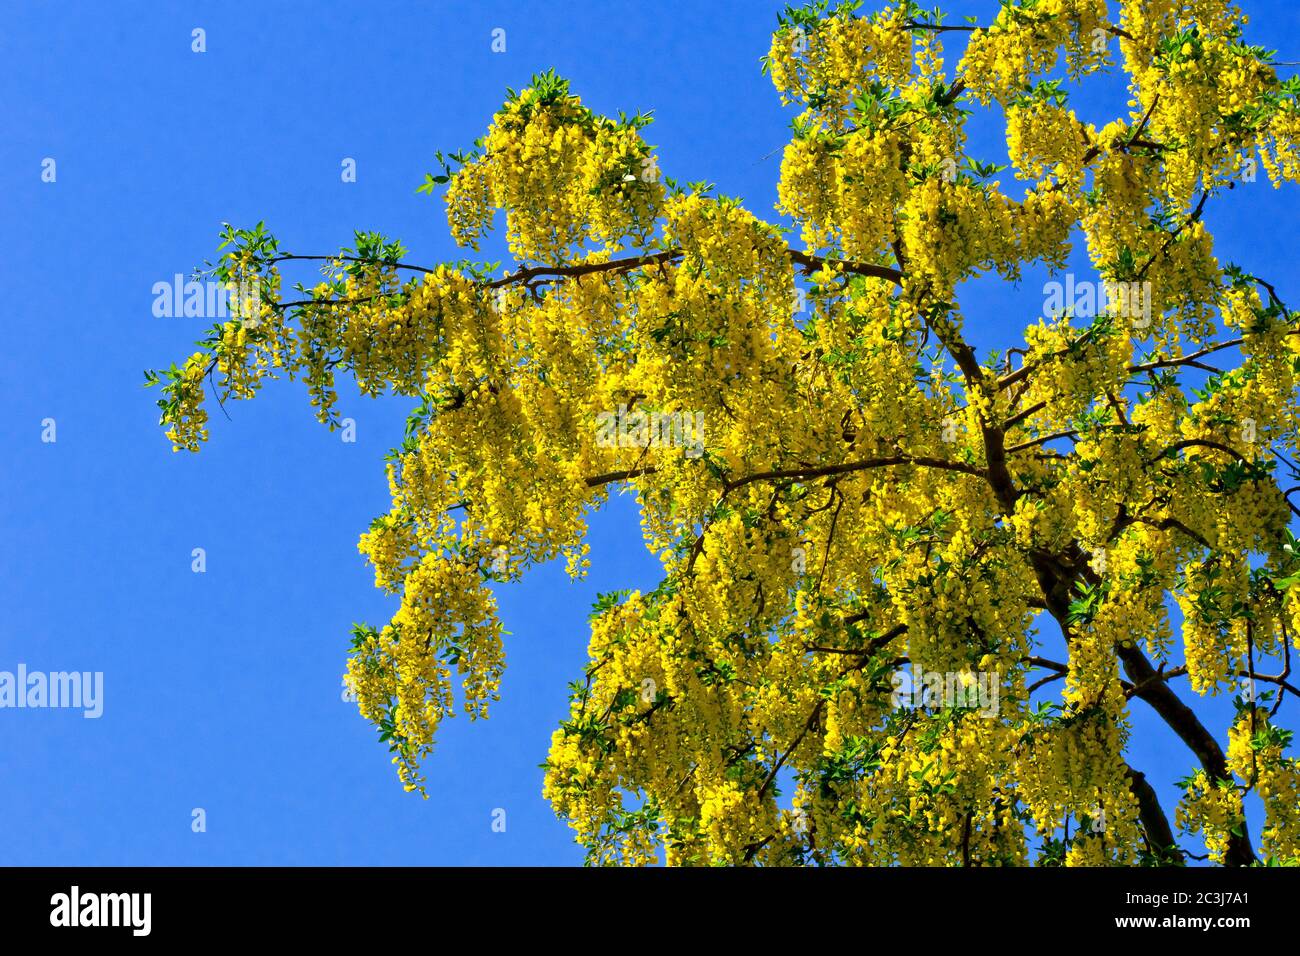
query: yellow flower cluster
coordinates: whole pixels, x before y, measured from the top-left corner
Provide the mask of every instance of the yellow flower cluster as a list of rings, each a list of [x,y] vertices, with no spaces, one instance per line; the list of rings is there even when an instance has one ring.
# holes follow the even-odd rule
[[[447,192],[448,221],[456,242],[475,248],[497,210],[505,210],[509,248],[518,260],[554,261],[592,240],[618,248],[626,237],[642,239],[653,224],[664,194],[654,156],[633,125],[623,125],[593,114],[563,87],[553,91],[526,88],[497,114],[483,142],[483,153],[456,173]]]
[[[1019,174],[1026,178],[1040,179],[1050,174],[1077,187],[1089,135],[1072,111],[1043,99],[1032,99],[1026,102],[1013,104],[1007,111],[1007,133],[1008,155]]]
[[[181,371],[175,394],[176,408],[170,412],[169,427],[165,435],[173,443],[173,450],[197,451],[201,443],[209,437],[207,428],[208,414],[203,406],[204,396],[204,378],[208,374],[209,356],[203,352],[195,352],[186,362]]]
[[[1106,43],[1107,5],[1105,0],[1044,0],[1033,4],[1003,4],[992,25],[974,32],[959,67],[973,94],[984,104],[994,101],[1004,104],[1030,86],[1031,79],[1049,73],[1055,66],[1063,49],[1070,74],[1075,77],[1097,70],[1108,63]]]
[[[1231,780],[1211,781],[1204,770],[1197,768],[1192,774],[1185,788],[1185,794],[1178,806],[1176,814],[1177,825],[1186,832],[1202,834],[1210,861],[1223,864],[1233,830],[1238,829],[1245,823],[1241,794]]]
[[[774,33],[766,62],[773,82],[785,105],[792,102],[817,103],[831,114],[843,117],[859,91],[876,81],[900,87],[906,83],[913,66],[912,36],[905,26],[908,17],[907,4],[899,3],[869,17],[857,17],[841,13],[822,19],[812,28],[803,25],[787,26]]]
[[[1290,735],[1279,734],[1264,708],[1252,705],[1241,711],[1229,732],[1228,764],[1234,773],[1257,791],[1263,803],[1265,820],[1261,836],[1261,849],[1265,856],[1277,862],[1293,864],[1300,862],[1300,761],[1283,756],[1284,746]]]
[[[1244,162],[1258,150],[1270,175],[1294,178],[1295,166],[1275,158],[1295,155],[1294,101],[1271,102],[1265,95],[1276,91],[1278,80],[1275,70],[1241,40],[1247,18],[1229,0],[1200,0],[1196,3],[1127,1],[1121,4],[1122,52],[1137,107],[1150,115],[1146,130],[1154,141],[1173,147],[1162,152],[1163,192],[1173,205],[1186,205],[1192,198],[1199,182],[1219,176],[1240,176]]]
[[[1096,401],[1107,402],[1106,390],[1118,391],[1132,356],[1132,343],[1128,336],[1100,327],[1085,338],[1068,313],[1046,318],[1025,329],[1027,352],[1025,362],[1036,366],[1037,371],[1024,395],[1025,404],[1030,407],[1045,403],[1042,409],[1034,413],[1034,426],[1049,431],[1065,428]]]

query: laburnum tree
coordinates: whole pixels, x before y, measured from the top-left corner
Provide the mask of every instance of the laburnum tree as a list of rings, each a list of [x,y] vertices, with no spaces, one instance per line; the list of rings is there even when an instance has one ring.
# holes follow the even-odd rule
[[[440,723],[459,709],[479,718],[495,698],[505,658],[493,588],[561,555],[575,577],[588,569],[587,522],[616,489],[635,494],[646,545],[663,564],[657,588],[604,595],[593,610],[588,661],[546,758],[544,793],[597,863],[700,864],[1160,865],[1185,863],[1198,833],[1212,861],[1236,866],[1300,860],[1300,768],[1279,719],[1300,637],[1300,558],[1292,533],[1300,322],[1268,277],[1220,260],[1203,217],[1257,161],[1275,186],[1300,178],[1300,83],[1243,35],[1244,14],[1219,0],[1005,0],[986,23],[953,24],[906,1],[870,14],[851,4],[785,10],[762,64],[784,101],[799,108],[781,164],[776,224],[711,189],[661,175],[644,116],[597,116],[552,72],[509,97],[473,150],[444,158],[421,190],[443,190],[452,237],[474,250],[502,214],[511,263],[410,264],[401,243],[367,232],[336,254],[291,254],[264,228],[228,229],[212,276],[231,287],[234,312],[181,367],[151,374],[173,445],[195,451],[206,438],[205,380],[222,401],[252,398],[269,377],[302,378],[321,422],[338,426],[336,376],[349,376],[363,395],[398,394],[418,403],[386,465],[392,505],[359,540],[381,589],[401,598],[389,624],[355,627],[346,677],[412,791]],[[981,356],[964,331],[958,286],[988,273],[1014,283],[1029,263],[1059,276],[1079,242],[1103,288],[1138,290],[1144,310],[1113,294],[1088,316],[1069,302],[1026,317],[1023,339]],[[1180,747],[1188,772],[1172,814],[1130,756],[1135,708]],[[1077,118],[1067,97],[1095,75],[1124,73],[1131,100],[1101,128]],[[958,690],[992,674],[998,707],[898,693],[903,670],[954,676]],[[966,152],[966,120],[980,110],[1005,121],[1008,171]],[[1230,726],[1209,726],[1197,701],[1220,693],[1236,698]],[[321,281],[283,292],[282,269],[321,269]],[[1245,826],[1247,800],[1263,809],[1257,840]],[[962,44],[949,68],[943,41]]]

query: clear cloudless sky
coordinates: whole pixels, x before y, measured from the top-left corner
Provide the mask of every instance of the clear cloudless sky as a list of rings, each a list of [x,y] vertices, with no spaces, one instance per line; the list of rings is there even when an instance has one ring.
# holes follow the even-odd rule
[[[0,398],[0,670],[104,672],[104,716],[90,721],[74,710],[0,710],[0,864],[577,864],[582,854],[541,796],[541,762],[585,661],[588,609],[598,591],[655,585],[658,565],[644,552],[630,496],[617,497],[593,525],[591,577],[577,584],[549,565],[498,591],[509,657],[500,700],[488,722],[448,721],[427,770],[430,800],[405,794],[374,731],[340,695],[351,622],[384,623],[394,610],[355,548],[358,536],[389,504],[381,457],[401,439],[406,402],[363,399],[343,387],[339,413],[356,420],[355,444],[317,424],[299,383],[271,382],[256,401],[210,412],[212,439],[198,456],[170,451],[141,372],[185,358],[211,320],[154,317],[152,287],[213,257],[220,223],[266,223],[292,252],[332,252],[363,228],[403,239],[417,263],[456,259],[440,200],[414,194],[437,149],[457,150],[482,134],[506,90],[553,66],[597,112],[655,110],[647,138],[658,146],[662,171],[682,181],[708,180],[769,219],[790,116],[760,70],[779,2],[312,2],[167,3],[8,2],[0,42],[0,222],[5,230]],[[1300,301],[1294,268],[1300,192],[1274,189],[1261,177],[1207,210],[1223,258],[1272,278],[1285,298]],[[1031,270],[1017,287],[980,279],[963,290],[968,327],[981,349],[1012,343],[1042,308],[1042,274]],[[1191,757],[1171,733],[1137,709],[1131,761],[1151,775],[1170,816]],[[1250,39],[1300,60],[1300,7],[1286,0],[1252,0]],[[1124,108],[1123,87],[1101,79],[1071,100],[1082,118],[1101,124]],[[1006,157],[997,122],[972,123],[971,152],[988,160]],[[988,21],[997,4],[964,2],[946,8]],[[1221,699],[1200,706],[1222,730],[1232,709]],[[207,572],[192,573],[192,549],[206,550]],[[493,29],[506,30],[506,53],[491,52]],[[57,442],[42,442],[42,420],[56,420]],[[206,30],[206,53],[191,51],[193,29]],[[207,832],[191,832],[194,809],[206,811]],[[341,181],[344,159],[356,160],[356,183]],[[56,160],[57,181],[42,182],[44,159]],[[494,810],[506,810],[506,832],[492,831]]]

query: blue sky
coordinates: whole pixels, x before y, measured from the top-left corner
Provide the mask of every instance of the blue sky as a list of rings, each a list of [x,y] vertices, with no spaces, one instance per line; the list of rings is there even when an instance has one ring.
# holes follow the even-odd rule
[[[384,622],[393,610],[355,549],[358,535],[389,504],[381,457],[400,440],[407,403],[342,394],[340,413],[357,421],[355,444],[316,424],[300,385],[273,382],[256,401],[211,414],[212,440],[198,456],[172,453],[140,371],[183,359],[210,321],[153,316],[151,287],[212,257],[221,223],[266,223],[293,252],[330,252],[363,228],[401,238],[419,263],[458,258],[439,202],[413,194],[437,149],[456,150],[481,135],[506,90],[553,66],[596,111],[656,111],[649,133],[665,173],[681,181],[705,179],[769,217],[790,116],[757,66],[781,3],[434,3],[11,3],[0,39],[0,91],[8,126],[0,145],[0,217],[10,235],[0,266],[5,303],[0,369],[0,669],[104,671],[104,717],[91,721],[70,710],[0,710],[0,864],[573,864],[582,856],[540,795],[542,759],[585,659],[586,615],[597,591],[655,584],[658,566],[642,551],[629,498],[616,499],[594,526],[591,578],[573,585],[555,566],[498,591],[509,644],[501,701],[488,722],[450,721],[427,768],[429,801],[404,794],[373,729],[341,698],[340,678],[352,621]],[[1292,265],[1300,196],[1259,180],[1206,213],[1222,255],[1272,279],[1285,299],[1300,300]],[[977,344],[1005,344],[1041,306],[1041,276],[1028,275],[1018,288],[974,282],[963,305]],[[1190,759],[1179,743],[1140,710],[1132,762],[1151,775],[1169,814]],[[1300,8],[1281,0],[1251,3],[1254,39],[1300,60]],[[1102,121],[1125,97],[1104,83],[1072,101],[1086,120]],[[1006,152],[991,126],[973,129],[974,151],[995,160]],[[951,12],[990,14],[992,3],[948,5]],[[506,29],[507,52],[490,52],[492,29]],[[1231,708],[1222,700],[1205,708],[1222,727]],[[207,572],[191,572],[192,548],[206,550]],[[191,52],[192,29],[206,30],[206,53]],[[206,811],[207,833],[191,832],[193,809]],[[341,182],[343,159],[356,160],[357,182]],[[57,442],[40,441],[45,418],[56,420]],[[56,160],[57,181],[41,182],[44,158]],[[492,832],[495,809],[506,810],[506,832]]]

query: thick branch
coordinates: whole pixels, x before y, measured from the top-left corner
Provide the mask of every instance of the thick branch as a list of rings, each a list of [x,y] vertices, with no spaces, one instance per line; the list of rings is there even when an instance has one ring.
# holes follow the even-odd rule
[[[1149,846],[1153,854],[1164,862],[1172,863],[1183,855],[1175,840],[1167,817],[1160,805],[1157,794],[1143,773],[1126,764],[1131,790],[1139,803],[1139,817]]]
[[[1215,737],[1210,734],[1191,709],[1178,698],[1165,681],[1159,679],[1157,672],[1145,655],[1136,645],[1118,647],[1118,654],[1126,672],[1134,686],[1134,694],[1149,704],[1196,755],[1206,773],[1212,781],[1232,780],[1224,753]],[[1229,865],[1241,866],[1253,864],[1256,859],[1243,821],[1240,835],[1230,835],[1225,861]]]
[[[774,470],[752,474],[724,483],[727,492],[757,481],[786,479],[806,480],[843,474],[880,467],[908,465],[946,470],[983,477],[985,473],[977,467],[963,463],[928,457],[896,455],[828,466]]]
[[[482,283],[484,289],[495,289],[539,279],[562,278],[574,278],[594,274],[627,272],[652,265],[672,262],[682,258],[685,253],[679,248],[664,251],[600,262],[592,262],[567,265],[543,265],[522,267],[502,278]],[[809,271],[825,267],[838,267],[849,273],[885,279],[901,286],[904,274],[897,268],[815,255],[788,248],[786,252],[792,262]],[[389,262],[352,256],[337,256],[284,254],[264,260],[267,265],[287,261],[339,261],[358,262],[428,274],[435,272],[433,268],[398,262]],[[318,303],[312,302],[283,304],[329,304],[329,299]]]

